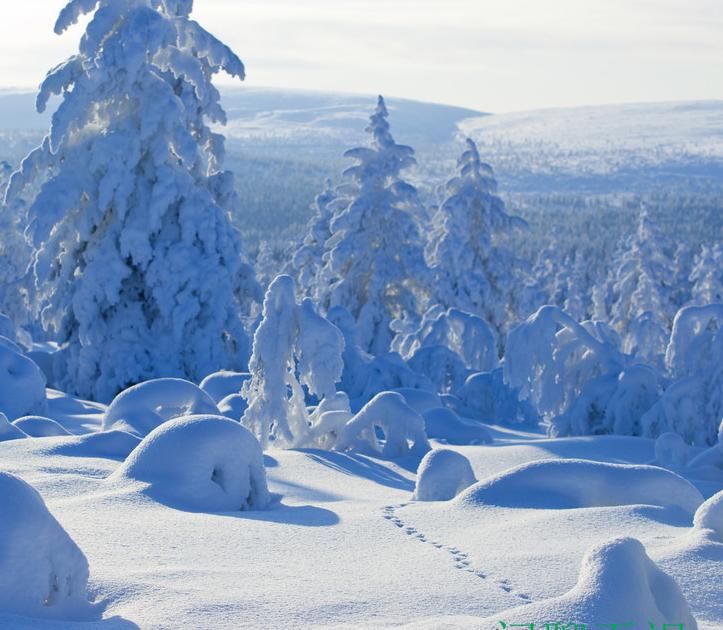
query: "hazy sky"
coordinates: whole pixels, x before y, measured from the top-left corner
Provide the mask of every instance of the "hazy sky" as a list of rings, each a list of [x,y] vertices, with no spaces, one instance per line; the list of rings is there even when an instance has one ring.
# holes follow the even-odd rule
[[[247,65],[248,85],[374,93],[461,105],[488,111],[507,111],[543,107],[625,102],[723,98],[723,0],[204,0],[196,0],[194,16],[209,30],[232,46]],[[35,87],[48,70],[73,52],[82,31],[77,27],[61,38],[52,33],[53,21],[66,0],[4,0],[0,25],[0,87]]]

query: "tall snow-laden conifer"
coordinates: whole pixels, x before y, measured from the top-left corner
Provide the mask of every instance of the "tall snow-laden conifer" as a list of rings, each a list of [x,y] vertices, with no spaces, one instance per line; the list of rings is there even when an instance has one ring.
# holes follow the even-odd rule
[[[492,167],[481,161],[475,142],[468,138],[465,150],[458,161],[458,174],[447,183],[445,200],[435,213],[427,251],[428,260],[436,276],[436,298],[443,306],[457,308],[484,317],[496,330],[500,336],[517,317],[517,304],[523,284],[516,282],[515,271],[521,263],[504,244],[504,238],[516,229],[527,227],[525,221],[506,212],[504,203],[497,194],[497,186]]]
[[[417,315],[419,300],[428,284],[427,272],[417,220],[420,209],[416,189],[401,178],[401,172],[416,163],[413,148],[396,143],[391,133],[384,99],[380,95],[376,110],[367,129],[372,138],[369,146],[351,149],[344,155],[359,162],[345,171],[344,175],[350,180],[348,185],[340,188],[339,193],[349,199],[333,217],[323,259],[325,263],[318,278],[318,297],[326,310],[338,305],[346,307],[355,319],[357,327],[357,341],[364,350],[378,355],[388,351],[393,334],[388,326],[392,320]]]
[[[193,0],[70,0],[60,14],[54,30],[60,35],[87,13],[92,15],[76,55],[48,73],[37,98],[38,111],[44,110],[52,94],[62,98],[44,143],[26,158],[8,187],[10,201],[39,178],[47,178],[29,210],[29,233],[35,247],[34,276],[44,329],[68,347],[60,387],[105,401],[127,385],[152,377],[177,375],[197,379],[214,370],[243,361],[249,344],[239,318],[240,303],[259,292],[250,267],[242,263],[238,233],[231,226],[228,210],[235,200],[232,176],[223,170],[224,137],[211,131],[209,124],[226,122],[219,94],[212,84],[213,75],[222,71],[243,80],[245,67],[237,56],[190,18]]]

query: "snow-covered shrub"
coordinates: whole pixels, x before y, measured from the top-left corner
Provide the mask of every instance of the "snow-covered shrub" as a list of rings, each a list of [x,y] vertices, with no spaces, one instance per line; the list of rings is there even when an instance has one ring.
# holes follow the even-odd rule
[[[174,418],[188,415],[219,414],[219,410],[209,395],[193,383],[180,379],[163,378],[151,380],[131,387],[119,394],[112,402],[103,417],[103,431],[122,430],[142,438],[160,425]]]
[[[190,18],[193,0],[99,1],[71,0],[61,12],[54,29],[60,35],[87,14],[91,17],[77,54],[50,71],[40,89],[36,107],[42,112],[54,94],[63,100],[54,115],[49,135],[26,157],[8,185],[7,202],[12,203],[41,180],[42,188],[30,207],[28,235],[36,249],[33,272],[43,326],[48,335],[69,346],[59,386],[104,402],[128,385],[159,376],[183,376],[195,381],[215,370],[244,363],[249,343],[239,317],[249,299],[259,292],[251,269],[242,262],[239,237],[228,216],[235,199],[232,174],[223,171],[224,139],[209,126],[226,121],[212,77],[222,71],[243,80],[245,67],[234,53]]]
[[[453,307],[481,315],[500,334],[506,332],[512,322],[516,321],[520,294],[516,273],[522,265],[505,243],[505,239],[518,229],[526,227],[526,222],[507,213],[503,202],[497,194],[497,183],[491,166],[482,162],[474,142],[468,138],[465,150],[458,161],[458,173],[446,184],[446,197],[433,216],[426,256],[435,275],[435,300],[446,307]],[[495,366],[468,366],[485,372]]]
[[[219,404],[222,400],[230,395],[239,393],[243,385],[251,376],[249,373],[222,370],[213,373],[205,377],[198,386],[207,393],[212,398],[215,403]]]
[[[504,380],[510,386],[518,390],[521,399],[530,401],[545,419],[549,420],[564,413],[581,394],[586,383],[603,375],[613,374],[617,376],[626,365],[627,359],[618,349],[614,333],[601,322],[586,322],[580,325],[558,308],[551,306],[544,306],[524,322],[513,329],[508,335],[504,365]]]
[[[723,418],[720,424],[716,443],[691,459],[689,465],[691,469],[697,469],[700,471],[708,470],[713,479],[719,478],[723,473]]]
[[[723,543],[723,491],[720,491],[704,502],[697,510],[694,517],[694,528],[701,530],[711,530],[717,542]]]
[[[0,412],[0,442],[28,438],[29,436],[19,428],[9,421],[7,417],[4,413]]]
[[[641,542],[632,538],[617,538],[597,545],[590,549],[583,558],[577,583],[572,589],[563,595],[496,613],[493,617],[481,621],[478,627],[482,630],[500,630],[500,619],[513,624],[513,620],[543,619],[566,620],[573,626],[593,628],[603,619],[624,621],[624,627],[639,628],[674,628],[684,628],[688,630],[697,630],[698,626],[683,593],[673,578],[659,568],[648,556]]]
[[[690,448],[679,434],[674,432],[667,432],[659,436],[656,440],[654,448],[655,456],[654,464],[667,467],[672,466],[678,468],[685,466],[688,461]]]
[[[458,496],[460,504],[471,506],[480,505],[491,505],[545,509],[564,509],[629,505],[641,504],[680,508],[692,516],[703,501],[702,495],[691,483],[671,471],[654,466],[615,464],[573,459],[548,459],[527,463],[488,477]]]
[[[468,459],[459,453],[446,449],[434,449],[426,454],[421,461],[417,469],[417,475],[413,500],[422,501],[446,501],[452,499],[465,489],[477,481]]]
[[[216,512],[261,509],[267,508],[270,501],[261,447],[255,437],[237,422],[220,416],[193,415],[177,418],[165,423],[149,433],[112,476],[115,481],[132,480],[147,483],[147,494],[157,500],[185,510]]]
[[[490,371],[498,366],[498,360],[495,333],[484,319],[476,315],[454,308],[445,310],[437,304],[426,311],[418,327],[412,330],[397,334],[392,343],[392,349],[398,352],[404,359],[409,360],[422,348],[441,345],[455,353],[462,361],[467,369],[477,371]]]
[[[47,408],[46,393],[46,379],[39,367],[23,353],[19,346],[4,337],[0,337],[0,412],[5,414],[11,420],[30,414],[44,414]]]
[[[338,304],[348,309],[357,325],[357,342],[364,351],[377,355],[389,351],[392,335],[389,325],[394,320],[416,315],[420,297],[430,284],[417,222],[421,215],[416,190],[400,178],[401,171],[416,163],[413,148],[396,143],[390,132],[387,109],[384,100],[380,95],[376,110],[367,129],[371,137],[369,146],[351,149],[344,155],[357,161],[356,165],[347,169],[343,175],[351,182],[341,190],[347,199],[330,222],[330,237],[326,240],[322,268],[316,283],[318,299],[325,312]]]
[[[581,393],[566,412],[550,420],[549,433],[554,436],[615,434],[640,436],[646,433],[642,424],[642,416],[659,400],[662,390],[660,375],[652,368],[642,365],[634,365],[617,374],[607,374],[591,380],[584,384]]]
[[[442,441],[448,444],[456,445],[491,444],[493,440],[489,432],[480,424],[460,417],[450,409],[445,407],[427,410],[423,415],[425,422],[425,430],[428,438]]]
[[[348,394],[353,410],[358,410],[374,396],[379,393],[400,388],[423,389],[433,391],[435,387],[428,378],[413,371],[397,352],[392,352],[376,356],[370,355],[360,348],[356,341],[356,328],[353,318],[345,307],[333,307],[328,314],[328,319],[342,332],[345,342],[343,357],[343,368],[340,389]]]
[[[696,446],[707,446],[716,443],[719,424],[723,418],[723,304],[714,304],[700,307],[694,306],[681,309],[676,316],[670,340],[666,352],[666,366],[676,380],[665,391],[662,397],[642,418],[643,434],[652,437],[670,431],[678,432],[687,443]]]
[[[423,417],[409,406],[402,395],[396,392],[382,392],[369,401],[357,414],[342,427],[335,446],[336,450],[361,452],[389,459],[401,458],[410,454],[420,457],[431,449],[425,431],[425,425]],[[383,436],[381,441],[376,431],[380,431]]]
[[[333,396],[324,398],[309,416],[310,429],[306,442],[298,445],[331,450],[335,448],[340,434],[345,424],[353,417],[348,396],[343,392],[338,392]]]
[[[22,479],[0,471],[0,500],[2,507],[2,535],[0,539],[0,612],[17,614],[29,617],[49,617],[59,619],[78,619],[87,615],[89,570],[86,558],[76,544],[49,511],[39,493]]]
[[[431,391],[412,388],[396,388],[394,391],[402,395],[407,405],[421,415],[431,410],[441,408],[443,404],[439,396]]]
[[[343,364],[344,338],[339,329],[316,312],[310,299],[305,299],[300,306],[296,302],[294,281],[290,276],[280,275],[271,283],[264,298],[262,319],[254,335],[253,351],[249,366],[252,377],[243,383],[242,394],[249,404],[240,421],[255,434],[265,449],[272,439],[275,446],[293,447],[306,442],[309,431],[309,415],[306,408],[304,386],[310,395],[320,398],[335,396],[336,383],[342,377]]]
[[[14,420],[13,425],[29,436],[38,438],[43,437],[69,436],[70,432],[57,422],[49,418],[41,416],[25,416]]]
[[[470,372],[458,355],[445,346],[439,345],[432,345],[419,348],[407,362],[410,369],[420,376],[429,380],[434,386],[437,393],[449,393],[455,391],[461,387]]]
[[[520,400],[517,390],[508,386],[504,381],[502,367],[489,372],[481,372],[470,375],[466,380],[463,386],[456,391],[455,395],[458,401],[453,406],[458,413],[482,422],[535,425],[539,422],[539,416],[528,400]]]

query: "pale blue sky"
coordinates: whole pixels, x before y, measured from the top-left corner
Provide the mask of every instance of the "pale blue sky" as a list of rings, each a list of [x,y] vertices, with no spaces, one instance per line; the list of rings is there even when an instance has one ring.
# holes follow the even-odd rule
[[[723,98],[723,0],[196,0],[194,16],[208,29],[234,48],[247,65],[249,85],[376,93],[454,104],[490,111],[508,111],[544,107],[627,102]],[[82,32],[77,27],[61,38],[53,34],[52,25],[65,0],[26,0],[4,3],[0,25],[0,87],[35,87],[48,69],[72,53]]]

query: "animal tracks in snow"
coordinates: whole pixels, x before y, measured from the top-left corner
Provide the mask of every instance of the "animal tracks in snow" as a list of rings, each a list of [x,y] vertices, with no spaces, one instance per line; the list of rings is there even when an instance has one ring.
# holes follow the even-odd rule
[[[410,537],[447,553],[457,569],[467,572],[483,580],[492,579],[486,572],[473,567],[467,553],[457,548],[432,539],[412,526],[407,525],[398,515],[397,510],[406,507],[410,503],[385,506],[382,510],[383,517]],[[530,596],[524,593],[516,592],[509,579],[494,579],[495,584],[505,593],[512,594],[521,600],[527,602],[531,600]]]

